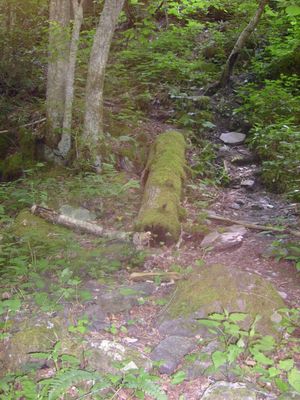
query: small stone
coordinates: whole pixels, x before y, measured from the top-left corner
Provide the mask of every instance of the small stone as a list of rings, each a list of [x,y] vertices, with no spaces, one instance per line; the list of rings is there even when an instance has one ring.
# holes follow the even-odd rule
[[[227,229],[224,233],[220,233],[216,231],[211,232],[211,233],[204,237],[200,245],[202,248],[206,248],[211,247],[215,250],[219,251],[224,250],[235,247],[241,244],[247,231],[245,227],[237,225],[233,225]]]
[[[246,188],[249,189],[253,189],[255,184],[255,180],[249,179],[243,179],[241,182],[241,186]]]
[[[154,361],[162,361],[162,364],[159,369],[160,373],[169,375],[174,372],[184,356],[189,353],[194,349],[196,345],[196,341],[192,339],[184,337],[174,336],[169,336],[161,342],[155,348],[150,355],[150,359]]]
[[[221,140],[225,143],[228,144],[239,144],[243,143],[246,137],[246,135],[242,133],[236,132],[227,132],[221,134],[220,139]]]
[[[287,293],[280,291],[278,293],[284,300],[287,299],[288,296]]]

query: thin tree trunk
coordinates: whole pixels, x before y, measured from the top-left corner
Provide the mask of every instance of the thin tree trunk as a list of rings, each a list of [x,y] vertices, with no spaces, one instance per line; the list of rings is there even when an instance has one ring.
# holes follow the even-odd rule
[[[46,144],[51,150],[56,147],[59,141],[63,124],[66,87],[66,78],[68,73],[69,55],[69,47],[70,43],[68,30],[70,19],[70,0],[50,0],[49,19],[50,23],[49,34],[49,53],[47,79],[46,105],[47,109],[48,131],[45,140]]]
[[[63,129],[61,139],[58,145],[58,152],[60,156],[64,159],[66,159],[71,149],[71,139],[72,117],[72,113],[74,94],[74,89],[75,71],[79,40],[81,27],[83,19],[83,5],[85,0],[80,0],[79,4],[77,0],[72,0],[73,9],[74,15],[74,19],[71,39],[69,55],[68,60],[68,72],[66,77],[65,88],[65,102],[64,106]]]
[[[101,172],[101,160],[99,148],[100,140],[103,135],[103,92],[105,72],[110,48],[113,36],[118,19],[120,13],[124,4],[124,0],[106,0],[103,9],[96,32],[91,52],[86,89],[85,111],[84,120],[84,128],[81,148],[87,151],[89,157],[97,172]],[[85,153],[81,151],[81,157]]]
[[[235,64],[241,51],[245,45],[248,39],[255,29],[263,13],[264,9],[268,2],[268,0],[261,0],[258,8],[255,14],[246,27],[242,32],[239,37],[227,60],[222,74],[219,83],[218,87],[225,87],[228,83],[233,70]]]

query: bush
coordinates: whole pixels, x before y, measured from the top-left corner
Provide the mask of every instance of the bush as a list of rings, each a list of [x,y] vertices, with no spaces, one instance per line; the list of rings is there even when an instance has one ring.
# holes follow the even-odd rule
[[[265,183],[269,188],[277,192],[288,192],[289,196],[295,200],[300,201],[300,139],[300,127],[293,124],[287,125],[281,122],[264,127],[263,125],[256,125],[252,131],[252,137],[250,141],[251,146],[255,149],[262,160],[262,176]]]

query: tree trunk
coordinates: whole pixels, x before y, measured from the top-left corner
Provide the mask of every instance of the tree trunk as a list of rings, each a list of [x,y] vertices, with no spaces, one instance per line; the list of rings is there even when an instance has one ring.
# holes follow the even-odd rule
[[[103,92],[105,72],[110,48],[113,36],[118,19],[120,13],[124,4],[124,0],[106,0],[103,9],[96,32],[91,52],[86,89],[85,111],[84,120],[84,129],[82,138],[81,153],[81,158],[86,158],[87,155],[98,173],[101,171],[101,160],[99,148],[100,140],[103,135]],[[88,154],[85,154],[86,150]]]
[[[51,0],[49,12],[50,15],[49,20],[50,24],[49,31],[49,52],[47,80],[46,105],[47,109],[48,131],[45,140],[46,144],[51,150],[56,147],[61,137],[61,132],[63,124],[66,87],[66,78],[68,73],[69,55],[69,47],[70,43],[68,30],[70,19],[70,0]]]
[[[242,32],[239,37],[227,60],[219,82],[218,87],[225,87],[228,83],[232,73],[235,64],[241,51],[245,45],[248,39],[255,29],[263,13],[265,7],[269,0],[261,0],[258,8],[255,14],[246,27]]]
[[[68,70],[65,83],[65,98],[63,122],[61,139],[58,145],[58,153],[64,160],[67,159],[69,153],[71,149],[71,139],[72,117],[72,113],[74,94],[74,89],[75,71],[79,40],[81,27],[83,19],[83,8],[84,0],[80,0],[78,4],[78,0],[72,0],[74,19],[71,40],[68,61]]]
[[[159,136],[152,147],[143,176],[145,185],[143,198],[136,225],[136,230],[140,232],[151,231],[151,239],[155,242],[160,242],[171,243],[178,240],[181,231],[180,218],[182,214],[180,203],[182,192],[182,183],[185,177],[185,139],[181,133],[174,131],[169,131]]]

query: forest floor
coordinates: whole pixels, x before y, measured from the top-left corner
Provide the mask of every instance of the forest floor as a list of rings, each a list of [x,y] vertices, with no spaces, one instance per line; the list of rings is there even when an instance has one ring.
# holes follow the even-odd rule
[[[272,314],[281,304],[294,309],[300,306],[300,277],[292,260],[288,260],[287,242],[298,243],[295,237],[270,231],[248,229],[239,235],[236,242],[219,246],[215,243],[205,248],[200,245],[205,235],[212,231],[226,232],[228,224],[209,219],[208,211],[235,221],[245,221],[262,225],[299,227],[299,215],[296,205],[287,203],[281,196],[268,193],[259,181],[258,166],[252,159],[248,149],[243,145],[223,147],[220,141],[219,161],[223,162],[229,176],[229,183],[224,189],[195,179],[187,182],[183,203],[187,211],[180,242],[172,246],[149,247],[147,243],[138,253],[131,244],[96,240],[87,235],[76,233],[66,239],[77,243],[72,247],[49,225],[46,229],[46,237],[40,237],[36,220],[26,210],[21,212],[13,233],[22,241],[28,241],[32,256],[32,265],[41,246],[39,240],[50,242],[43,259],[56,264],[55,272],[41,272],[48,284],[40,283],[34,291],[26,289],[26,272],[10,283],[8,278],[4,278],[1,289],[2,301],[10,300],[17,292],[21,295],[22,305],[18,311],[3,314],[2,332],[6,334],[0,345],[1,374],[22,368],[33,360],[28,353],[48,350],[56,340],[61,341],[66,352],[80,358],[83,347],[86,354],[80,366],[115,374],[114,360],[132,361],[144,370],[150,370],[153,362],[162,388],[170,400],[189,399],[279,399],[279,390],[267,379],[258,380],[259,372],[248,372],[254,366],[243,353],[234,363],[213,371],[210,356],[224,345],[212,334],[195,325],[196,321],[207,316],[199,300],[206,289],[211,291],[215,280],[218,292],[211,302],[215,308],[209,311],[222,313],[227,306],[229,311],[252,312],[248,305],[249,297],[256,297],[259,307]],[[73,207],[83,207],[96,215],[96,222],[103,226],[124,231],[131,231],[140,205],[140,189],[133,185],[123,192],[118,190],[112,195],[97,195],[97,185],[104,182],[83,182],[72,181],[68,189],[74,196],[73,201],[63,196],[67,178],[59,174],[50,180],[52,199],[51,206],[56,209],[67,203]],[[177,272],[181,277],[179,283],[158,278],[153,281],[132,282],[130,275],[134,272]],[[299,368],[300,354],[297,344],[278,347],[273,358],[277,364],[288,355]],[[55,375],[51,359],[36,364],[36,379]],[[136,398],[131,389],[122,386],[108,398],[127,400]],[[140,127],[154,136],[169,127],[155,122]],[[132,171],[122,175],[122,184],[139,181],[139,176]],[[230,383],[222,388],[222,394],[210,394],[209,389],[219,381]],[[248,369],[244,376],[236,372],[236,367],[244,364]],[[80,398],[78,393],[74,388],[67,393],[70,398]],[[33,327],[45,328],[49,329],[46,341],[44,331],[34,330]],[[244,156],[244,161],[232,162],[237,154]],[[236,290],[234,298],[227,299],[227,291]],[[188,148],[188,160],[193,157],[194,148]],[[89,295],[81,297],[77,294],[78,289]],[[53,290],[60,291],[58,297],[53,299]],[[290,391],[286,398],[297,398]],[[72,345],[66,342],[66,336],[70,336]],[[159,359],[166,360],[161,364],[154,364]],[[253,182],[243,186],[245,179]],[[201,359],[201,354],[207,354],[207,359]],[[41,192],[46,189],[42,186],[36,190]],[[263,333],[272,334],[268,327]],[[299,337],[296,329],[293,338]],[[233,382],[243,382],[236,387]],[[90,394],[87,398],[98,398]],[[239,281],[245,279],[245,286]],[[240,294],[249,291],[244,297]],[[77,274],[80,278],[76,285]],[[68,263],[64,265],[67,255]]]

